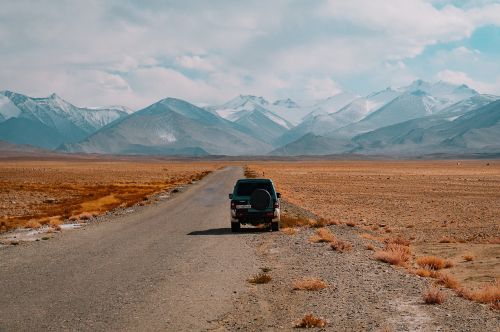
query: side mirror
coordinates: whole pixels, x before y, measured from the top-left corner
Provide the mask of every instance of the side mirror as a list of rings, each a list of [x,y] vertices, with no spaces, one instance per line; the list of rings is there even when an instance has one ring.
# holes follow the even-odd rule
[[[276,195],[277,195],[277,198],[281,198],[281,193],[278,192]]]
[[[229,196],[229,199],[232,199],[233,195],[231,192],[228,196]]]

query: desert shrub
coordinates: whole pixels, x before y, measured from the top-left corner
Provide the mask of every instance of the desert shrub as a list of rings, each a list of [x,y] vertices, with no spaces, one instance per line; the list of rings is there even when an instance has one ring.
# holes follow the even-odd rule
[[[340,240],[335,239],[330,245],[332,249],[336,251],[343,252],[349,251],[352,249],[352,245],[348,242]]]
[[[425,303],[428,304],[440,304],[444,302],[446,297],[445,298],[445,294],[442,291],[435,287],[430,288],[424,292],[423,297]]]
[[[464,260],[468,262],[474,260],[475,256],[469,253],[467,254],[465,254],[462,256]]]
[[[308,314],[297,323],[296,323],[295,327],[298,328],[313,328],[317,327],[318,328],[322,328],[326,326],[326,320],[320,317],[317,317],[312,314]]]
[[[485,303],[490,303],[493,308],[498,308],[498,304],[500,301],[500,279],[493,282],[486,284],[479,288],[473,289],[466,289],[462,288],[457,291],[458,295],[465,298],[476,302]]]
[[[323,280],[316,278],[303,278],[305,279],[298,280],[293,282],[293,289],[296,290],[300,290],[315,291],[323,289],[327,287],[327,285]]]
[[[285,227],[287,228],[282,228],[281,231],[282,232],[285,234],[290,235],[295,235],[297,233],[297,229],[295,228]]]
[[[265,273],[260,273],[256,275],[249,279],[248,280],[249,283],[256,284],[262,284],[269,283],[272,279],[273,278],[269,275]]]
[[[289,228],[305,226],[310,224],[310,220],[307,218],[298,216],[294,216],[286,214],[282,214],[280,218],[280,226],[283,228]]]
[[[452,262],[441,258],[436,256],[420,256],[422,257],[418,257],[416,261],[419,266],[430,269],[434,270],[438,270],[449,267],[453,266]]]
[[[392,265],[405,266],[409,260],[411,256],[411,252],[408,246],[401,245],[392,243],[387,243],[384,249],[376,251],[374,255],[374,258],[380,261],[388,263]]]
[[[310,241],[314,243],[320,243],[329,242],[327,243],[333,242],[336,240],[334,236],[331,232],[331,231],[326,228],[321,228],[317,229],[316,234],[310,237]]]

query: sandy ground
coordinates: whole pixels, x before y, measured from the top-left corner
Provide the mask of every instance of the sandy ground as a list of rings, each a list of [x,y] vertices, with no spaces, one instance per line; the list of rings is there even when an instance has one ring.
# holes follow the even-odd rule
[[[456,265],[448,271],[463,283],[472,287],[500,278],[500,161],[482,161],[361,161],[271,162],[249,163],[248,167],[263,176],[272,178],[285,198],[291,202],[327,219],[353,223],[358,227],[373,232],[380,237],[401,235],[411,239],[414,252],[418,255],[434,254],[452,260]],[[467,254],[473,254],[474,261],[466,263],[462,257]]]
[[[79,214],[101,214],[111,209],[121,206],[130,206],[138,202],[147,201],[150,196],[159,192],[167,193],[176,187],[200,178],[219,167],[216,163],[190,162],[173,162],[146,160],[139,161],[83,160],[75,158],[62,160],[0,160],[0,233],[16,227],[36,227],[47,224],[57,225],[71,217],[77,218]]]

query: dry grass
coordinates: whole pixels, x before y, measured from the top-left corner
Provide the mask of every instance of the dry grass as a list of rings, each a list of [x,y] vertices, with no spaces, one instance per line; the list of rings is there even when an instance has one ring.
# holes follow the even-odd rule
[[[247,166],[245,166],[244,171],[244,176],[247,178],[258,178],[259,176],[256,171],[252,170]]]
[[[373,235],[367,233],[363,233],[359,236],[365,239],[371,240],[379,242],[383,241],[381,237],[377,237]]]
[[[321,228],[332,225],[338,225],[341,223],[335,220],[331,220],[323,218],[321,218],[317,220],[309,220],[309,227],[314,228]]]
[[[320,228],[316,230],[316,234],[312,236],[311,236],[309,240],[314,243],[330,243],[335,241],[336,240],[334,235],[333,234],[329,229],[325,228]]]
[[[272,279],[273,278],[269,275],[265,273],[260,273],[256,275],[249,279],[248,280],[249,283],[256,284],[264,284],[269,283]]]
[[[365,247],[366,250],[369,250],[374,251],[375,249],[373,245],[371,244],[367,244]]]
[[[304,217],[288,215],[289,214],[282,214],[280,218],[280,226],[283,228],[293,228],[297,227],[308,226],[310,223],[310,219]]]
[[[460,284],[457,279],[448,274],[443,273],[439,273],[438,277],[437,275],[438,282],[447,288],[451,289],[456,290],[460,288]]]
[[[454,265],[451,261],[443,259],[439,257],[435,256],[423,256],[417,258],[416,261],[417,264],[422,267],[434,270],[439,270],[445,268],[451,267]]]
[[[351,221],[350,222],[346,222],[345,224],[350,227],[355,227],[356,225],[356,223]]]
[[[352,245],[348,242],[335,239],[330,245],[333,250],[341,252],[344,252],[352,250]]]
[[[424,303],[429,304],[441,304],[445,301],[446,297],[444,293],[439,289],[435,287],[430,288],[424,292],[423,297]]]
[[[457,290],[458,295],[467,299],[477,302],[483,303],[487,303],[491,304],[493,308],[498,308],[500,300],[500,280],[495,280],[497,281],[482,286],[482,287],[474,289],[464,289],[464,288]]]
[[[431,277],[433,271],[423,268],[418,268],[420,269],[412,270],[411,272],[421,277]]]
[[[287,228],[282,228],[280,229],[282,233],[289,235],[294,235],[296,234],[298,230],[295,228],[285,227]]]
[[[322,328],[326,327],[326,320],[320,317],[317,317],[312,314],[308,314],[297,323],[295,325],[296,328]]]
[[[467,253],[469,254],[465,254],[461,257],[467,262],[472,261],[476,258],[475,257],[473,254]]]
[[[397,236],[395,237],[385,238],[384,241],[384,243],[389,244],[394,244],[404,246],[409,246],[411,242],[411,241],[402,236]]]
[[[317,291],[325,288],[328,286],[327,283],[320,279],[316,278],[305,278],[301,280],[294,281],[292,287],[295,291],[296,290]]]
[[[36,220],[32,219],[27,221],[26,221],[24,225],[25,228],[40,228],[42,226],[40,222]]]
[[[406,266],[408,262],[411,257],[411,252],[409,247],[407,246],[391,243],[387,243],[385,248],[381,250],[375,251],[374,258],[380,261],[388,263],[392,265],[402,266]]]
[[[0,161],[0,210],[5,218],[0,218],[0,233],[14,228],[49,224],[51,218],[58,216],[61,221],[71,218],[76,222],[78,216],[85,212],[95,212],[100,214],[119,206],[131,206],[156,193],[169,191],[173,188],[202,178],[217,167],[216,163],[206,162],[180,162],[148,160],[149,159],[134,160],[98,159],[91,157],[87,159],[80,157],[70,157],[59,160],[46,160]]]

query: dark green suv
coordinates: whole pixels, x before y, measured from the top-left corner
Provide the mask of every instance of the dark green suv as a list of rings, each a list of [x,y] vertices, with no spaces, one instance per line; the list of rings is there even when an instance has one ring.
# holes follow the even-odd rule
[[[231,228],[232,232],[236,232],[240,230],[240,225],[249,224],[255,226],[261,224],[266,224],[270,225],[272,231],[278,231],[280,218],[280,193],[276,193],[272,180],[268,179],[239,179],[235,185],[232,194],[228,194],[231,201],[230,207],[231,223]]]

